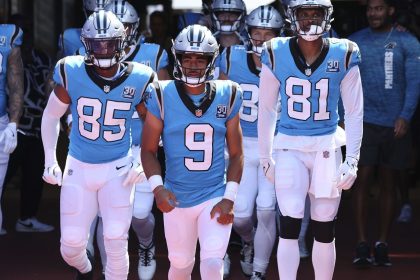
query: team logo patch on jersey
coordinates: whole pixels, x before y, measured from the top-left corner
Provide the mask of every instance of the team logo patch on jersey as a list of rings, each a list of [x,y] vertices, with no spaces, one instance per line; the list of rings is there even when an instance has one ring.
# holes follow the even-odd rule
[[[103,88],[103,89],[105,93],[109,93],[111,88],[109,85],[105,85]]]
[[[395,42],[390,42],[384,46],[386,50],[389,50],[394,49],[397,45],[397,43]]]
[[[132,87],[126,86],[125,85],[122,95],[123,98],[133,99],[135,94],[136,89]]]
[[[326,72],[339,72],[339,61],[337,60],[329,60],[327,63],[327,67]]]
[[[4,46],[6,43],[6,36],[0,36],[0,46]]]
[[[218,105],[217,108],[216,117],[219,118],[226,118],[227,114],[227,109],[226,105]]]

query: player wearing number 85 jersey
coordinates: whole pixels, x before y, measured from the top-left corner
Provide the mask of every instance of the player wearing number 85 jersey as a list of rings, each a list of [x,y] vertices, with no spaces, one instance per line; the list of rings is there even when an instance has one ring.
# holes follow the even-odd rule
[[[251,40],[248,46],[238,45],[226,48],[222,53],[220,61],[220,79],[229,79],[239,83],[244,93],[244,99],[240,111],[240,121],[243,132],[244,152],[244,170],[235,206],[235,217],[233,225],[234,230],[241,236],[243,243],[241,266],[244,273],[249,276],[253,275],[251,279],[264,279],[275,240],[276,232],[275,207],[276,203],[274,185],[264,176],[262,166],[260,165],[258,153],[257,126],[260,72],[261,66],[260,57],[263,43],[279,35],[284,24],[280,15],[272,6],[260,6],[249,14],[246,19],[248,33]],[[253,218],[256,204],[258,224],[254,235],[255,220]]]
[[[154,79],[155,74],[151,68],[137,63],[121,62],[124,55],[123,48],[125,33],[123,25],[113,13],[101,10],[90,15],[83,27],[81,38],[86,50],[86,56],[70,56],[59,61],[55,69],[54,78],[56,85],[43,115],[41,130],[45,153],[45,165],[44,178],[48,183],[62,185],[60,204],[61,224],[61,253],[65,261],[78,270],[78,279],[92,279],[92,266],[86,253],[86,247],[90,226],[100,207],[103,222],[105,247],[107,254],[107,262],[105,270],[105,279],[126,279],[128,272],[127,233],[131,222],[134,184],[144,178],[140,164],[128,156],[131,143],[129,130],[133,113],[139,106],[145,91]],[[58,135],[59,119],[65,112],[70,106],[74,121],[70,137],[69,153],[63,178],[55,156],[55,148]]]
[[[182,30],[174,41],[173,52],[175,60],[174,80],[155,83],[147,102],[147,113],[143,132],[141,154],[143,165],[154,193],[158,208],[164,212],[165,235],[167,242],[171,266],[168,275],[168,279],[190,279],[194,263],[197,239],[200,241],[201,255],[201,278],[205,280],[223,279],[223,258],[226,252],[233,220],[233,205],[242,172],[243,161],[241,132],[238,112],[241,105],[242,91],[238,85],[230,81],[216,81],[206,82],[212,75],[214,68],[214,62],[218,52],[218,45],[216,40],[207,28],[199,25],[191,25]],[[166,170],[165,185],[162,181],[160,168],[156,155],[160,134],[162,136],[166,160]],[[227,172],[227,185],[224,178],[225,172],[225,161],[224,156],[225,142],[230,156]]]
[[[262,56],[262,67],[260,83],[260,91],[265,94],[260,95],[258,121],[260,160],[268,176],[275,184],[277,199],[282,215],[280,219],[280,237],[277,255],[280,279],[296,279],[299,262],[298,238],[302,219],[304,215],[305,200],[308,193],[311,201],[311,220],[314,237],[312,257],[316,279],[332,279],[335,264],[334,225],[342,189],[349,189],[356,178],[357,162],[359,157],[362,132],[363,106],[361,81],[358,65],[360,61],[360,53],[356,44],[348,40],[331,38],[323,39],[322,35],[329,30],[333,8],[330,0],[290,1],[288,15],[292,28],[298,36],[290,38],[275,38],[266,43]],[[345,111],[345,134],[338,124],[338,100],[341,95]],[[273,138],[276,122],[277,111],[276,105],[279,98],[281,105],[280,119],[277,125],[278,134]],[[340,146],[344,145],[347,140],[345,161],[342,163]],[[271,153],[275,149],[275,171]]]

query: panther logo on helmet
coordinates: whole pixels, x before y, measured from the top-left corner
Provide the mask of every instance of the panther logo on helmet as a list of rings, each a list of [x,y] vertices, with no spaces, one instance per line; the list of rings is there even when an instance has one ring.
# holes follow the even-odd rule
[[[182,81],[190,86],[199,85],[212,78],[215,60],[219,53],[219,46],[215,38],[207,27],[195,24],[188,26],[182,30],[173,42],[172,51],[175,61],[175,65],[173,74],[175,79]],[[194,54],[206,56],[208,59],[208,63],[203,75],[199,77],[191,77],[186,75],[188,69],[185,69],[181,64],[183,54]]]
[[[124,50],[123,46],[125,38],[125,30],[123,25],[115,15],[111,12],[103,10],[99,10],[90,15],[83,27],[81,33],[81,40],[86,50],[85,63],[95,65],[101,68],[109,68],[122,60],[124,56]]]

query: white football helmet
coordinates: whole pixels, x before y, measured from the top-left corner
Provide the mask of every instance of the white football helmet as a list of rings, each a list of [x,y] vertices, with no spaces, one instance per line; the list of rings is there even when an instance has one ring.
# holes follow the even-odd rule
[[[283,19],[280,14],[276,9],[269,5],[264,5],[266,6],[261,6],[253,10],[246,18],[246,26],[248,34],[251,44],[251,48],[254,53],[258,55],[261,55],[263,47],[261,44],[265,42],[257,42],[260,44],[256,44],[256,43],[251,36],[251,28],[268,29],[273,30],[276,36],[280,36],[281,31],[284,25]]]
[[[111,12],[103,10],[98,10],[89,16],[84,25],[81,32],[81,40],[86,50],[85,61],[88,64],[93,64],[101,68],[109,68],[122,60],[124,56],[124,50],[125,30],[123,25],[115,15]]]
[[[219,46],[215,38],[207,27],[196,24],[194,25],[190,25],[183,29],[175,39],[173,42],[172,51],[175,62],[173,75],[176,80],[180,80],[189,85],[193,86],[197,86],[212,78],[215,60],[219,53]],[[182,65],[182,55],[189,53],[203,55],[208,57],[208,64],[202,77],[189,77],[185,75],[185,70]]]
[[[95,11],[96,11],[99,9],[103,9],[105,6],[109,1],[110,0],[83,0],[83,7],[84,13],[86,18]]]
[[[308,41],[313,41],[320,37],[324,34],[330,30],[331,26],[332,19],[333,7],[330,0],[290,0],[290,2],[287,11],[287,15],[289,20],[291,24],[291,29],[299,36]],[[323,9],[324,13],[324,18],[320,25],[311,25],[310,31],[303,31],[297,18],[297,11],[302,8],[319,8]]]
[[[129,45],[136,44],[137,35],[138,33],[139,21],[140,19],[136,10],[130,3],[125,0],[116,0],[111,2],[105,6],[105,10],[113,12],[119,19],[124,25],[126,29],[126,44]]]
[[[241,0],[214,0],[211,6],[211,18],[215,35],[220,34],[218,33],[224,34],[239,33],[243,30],[245,21],[246,12],[246,8],[245,3]],[[238,15],[237,19],[231,24],[226,24],[218,19],[218,15],[224,12],[234,13]]]

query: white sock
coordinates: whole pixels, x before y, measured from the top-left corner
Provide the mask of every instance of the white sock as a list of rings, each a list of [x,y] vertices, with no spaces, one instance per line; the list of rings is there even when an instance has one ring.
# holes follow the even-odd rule
[[[267,269],[272,251],[274,244],[276,236],[276,229],[275,210],[257,210],[257,214],[258,224],[255,234],[254,241],[254,255],[253,270],[265,274]]]
[[[147,247],[153,240],[153,233],[155,225],[155,220],[153,214],[149,213],[147,217],[143,219],[139,219],[134,217],[132,218],[132,222],[131,224],[133,229],[137,236],[139,243]]]
[[[213,258],[209,258],[201,261],[200,265],[200,269],[201,279],[204,280],[222,280],[223,278],[223,259]]]
[[[277,253],[277,260],[279,272],[279,276],[281,280],[296,280],[298,267],[299,267],[300,259],[298,243],[298,239],[287,239],[279,238],[279,241]]]
[[[248,243],[252,241],[254,237],[254,220],[250,217],[235,217],[234,219],[233,228],[237,234],[241,237],[244,242]]]
[[[324,243],[314,240],[312,255],[312,260],[315,273],[315,280],[330,280],[333,278],[333,274],[335,265],[336,257],[335,244],[335,240],[330,243]]]

